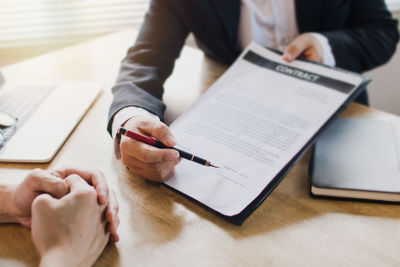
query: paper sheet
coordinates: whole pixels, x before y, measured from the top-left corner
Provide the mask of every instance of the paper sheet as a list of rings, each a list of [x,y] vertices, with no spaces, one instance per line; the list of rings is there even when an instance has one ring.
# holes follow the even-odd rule
[[[348,96],[362,81],[361,77],[314,64],[297,61],[290,64],[283,61],[279,55],[256,44],[252,43],[222,77],[184,114],[173,123],[170,128],[178,141],[178,147],[204,158],[221,167],[220,169],[205,167],[183,159],[176,169],[176,174],[165,183],[228,217],[239,213],[258,196],[261,192],[278,173],[312,137],[346,100]]]

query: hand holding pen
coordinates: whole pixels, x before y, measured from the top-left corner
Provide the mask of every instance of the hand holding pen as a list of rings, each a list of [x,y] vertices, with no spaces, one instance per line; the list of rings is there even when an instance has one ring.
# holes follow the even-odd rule
[[[126,136],[134,140],[153,146],[162,149],[173,149],[179,152],[180,157],[187,160],[197,163],[206,167],[210,167],[219,168],[208,161],[195,155],[174,147],[169,147],[165,145],[158,140],[154,138],[146,136],[142,134],[130,131],[122,127],[121,126],[118,130],[118,134]]]
[[[122,138],[120,145],[122,161],[129,169],[133,173],[151,181],[158,182],[162,182],[173,176],[175,167],[180,161],[180,153],[174,149],[161,149],[133,140],[130,138]],[[153,137],[170,148],[176,145],[175,139],[169,129],[165,124],[154,118],[147,116],[135,116],[126,122],[123,127],[130,131]]]

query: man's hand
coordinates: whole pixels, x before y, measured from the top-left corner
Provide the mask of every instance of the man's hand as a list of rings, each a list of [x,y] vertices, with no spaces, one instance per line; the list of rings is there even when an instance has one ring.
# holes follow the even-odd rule
[[[80,177],[73,174],[64,179],[69,186],[70,193],[59,199],[54,198],[48,194],[42,194],[35,199],[32,205],[32,235],[33,241],[41,257],[41,266],[91,266],[101,253],[107,243],[110,235],[106,229],[106,220],[104,213],[107,207],[98,203],[98,197],[95,189]]]
[[[93,186],[97,193],[98,201],[100,205],[106,205],[107,207],[105,215],[108,222],[108,229],[111,234],[110,238],[112,241],[117,242],[119,241],[119,237],[117,233],[117,229],[119,225],[120,221],[118,215],[119,207],[117,199],[114,191],[109,188],[106,178],[101,171],[93,171],[80,169],[70,168],[67,168],[57,171],[57,172],[63,179],[75,174],[78,175],[88,183],[88,184]]]
[[[175,167],[179,162],[179,153],[172,149],[159,149],[123,136],[122,137],[120,145],[122,161],[132,173],[139,175],[148,180],[156,182],[161,182],[166,180],[174,174]],[[126,129],[154,137],[166,145],[171,147],[176,145],[175,139],[166,125],[154,118],[143,116],[135,116],[127,121],[124,126]]]
[[[119,206],[114,192],[108,186],[105,176],[99,171],[93,171],[70,168],[56,171],[47,171],[39,169],[35,170],[26,177],[23,182],[18,185],[7,186],[3,191],[3,203],[0,205],[5,212],[0,212],[0,222],[12,222],[19,223],[27,227],[31,227],[31,206],[35,198],[41,194],[46,193],[58,199],[69,193],[69,188],[64,179],[73,174],[77,174],[89,184],[93,185],[98,195],[98,200],[99,204],[107,206],[106,217],[109,223],[108,225],[112,241],[117,242],[119,238],[117,231],[120,222],[118,215]]]
[[[320,63],[323,63],[324,59],[323,55],[324,55],[322,46],[318,39],[314,35],[309,33],[305,33],[298,36],[291,42],[284,52],[283,59],[288,62],[292,62],[293,61],[300,56],[301,56],[308,60]]]
[[[60,198],[69,193],[69,188],[67,184],[60,176],[58,172],[54,171],[45,171],[40,169],[36,169],[26,177],[23,182],[18,185],[10,187],[10,191],[9,203],[6,204],[10,218],[9,222],[17,222],[27,227],[31,227],[31,206],[34,199],[39,195],[45,192],[56,198]]]

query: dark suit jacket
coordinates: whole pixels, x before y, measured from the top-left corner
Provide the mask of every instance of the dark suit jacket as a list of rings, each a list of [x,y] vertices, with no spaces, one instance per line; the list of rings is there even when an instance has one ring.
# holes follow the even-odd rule
[[[127,56],[122,63],[119,75],[113,90],[114,98],[110,108],[108,129],[110,132],[113,115],[121,109],[128,106],[135,106],[143,108],[157,115],[162,119],[166,107],[162,101],[164,83],[173,70],[174,62],[179,55],[186,38],[191,31],[193,33],[199,46],[209,57],[229,65],[242,53],[238,43],[238,26],[240,14],[240,0],[152,0],[136,42],[128,51]],[[387,62],[394,53],[398,39],[397,21],[393,19],[385,4],[384,0],[295,0],[298,29],[300,33],[311,32],[318,32],[327,37],[338,67],[357,72],[364,72]]]

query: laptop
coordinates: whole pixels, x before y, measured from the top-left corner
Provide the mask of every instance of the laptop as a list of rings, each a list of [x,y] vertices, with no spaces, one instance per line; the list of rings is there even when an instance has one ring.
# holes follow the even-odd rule
[[[13,162],[42,163],[49,162],[55,155],[86,113],[99,94],[102,87],[100,83],[88,82],[6,82],[0,70],[0,162]]]

